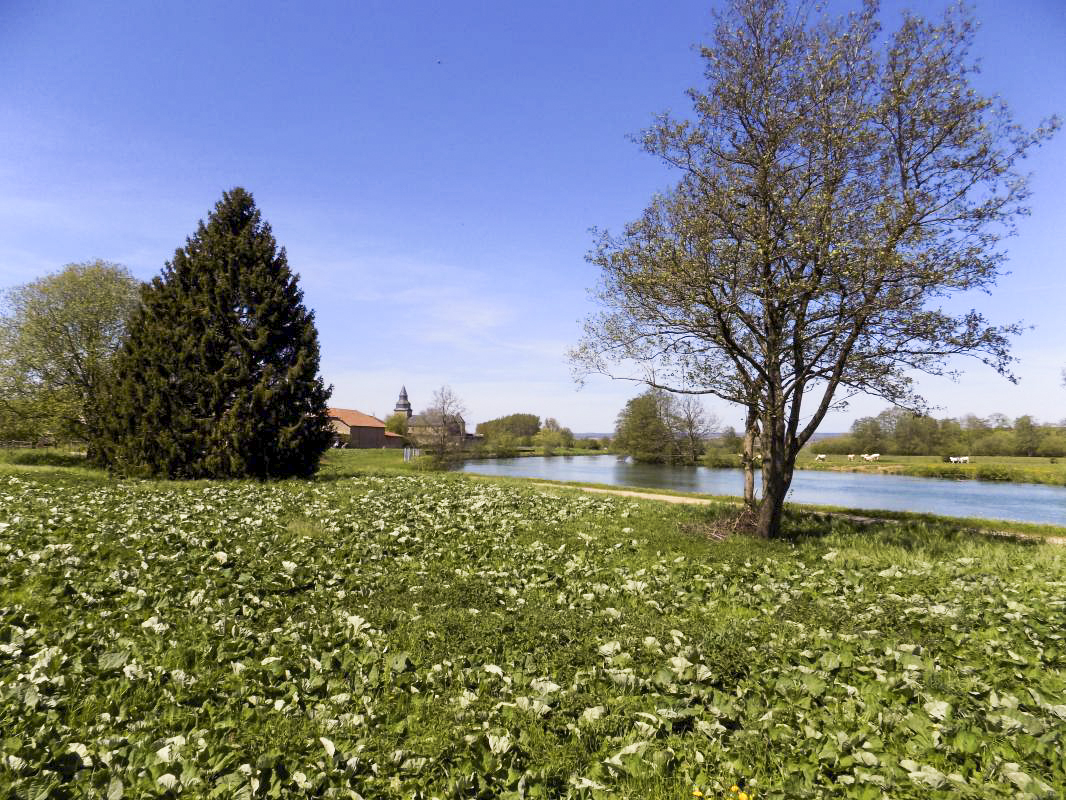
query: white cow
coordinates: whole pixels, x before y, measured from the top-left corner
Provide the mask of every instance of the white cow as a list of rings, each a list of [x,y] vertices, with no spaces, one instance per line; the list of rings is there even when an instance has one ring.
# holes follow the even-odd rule
[[[853,454],[848,454],[847,457],[848,461],[854,461],[857,455]]]
[[[963,456],[958,458],[958,463],[968,464],[970,460],[969,456]]]
[[[875,461],[879,460],[881,454],[877,453],[873,453],[875,454],[871,454],[870,459],[871,461]]]
[[[815,456],[815,460],[823,462],[826,461],[826,455],[824,454],[819,454]]]

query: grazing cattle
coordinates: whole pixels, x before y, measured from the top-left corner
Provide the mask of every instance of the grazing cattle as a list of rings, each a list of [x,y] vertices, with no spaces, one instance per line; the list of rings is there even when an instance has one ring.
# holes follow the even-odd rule
[[[848,461],[854,461],[856,457],[856,454],[848,454],[847,457]]]
[[[949,461],[952,463],[960,463],[961,459],[961,457],[949,456]]]
[[[824,454],[819,454],[815,456],[815,460],[818,461],[826,461],[826,455]]]
[[[879,460],[880,456],[880,454],[879,453],[875,453],[870,455],[870,459],[871,461],[875,461]]]
[[[963,457],[959,457],[959,462],[957,463],[963,463],[968,464],[970,460],[969,456],[961,456]]]

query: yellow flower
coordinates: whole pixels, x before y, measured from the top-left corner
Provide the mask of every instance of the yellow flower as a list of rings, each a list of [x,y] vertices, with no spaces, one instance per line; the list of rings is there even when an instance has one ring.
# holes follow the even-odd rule
[[[739,788],[735,784],[730,788],[730,792],[735,793],[739,791]]]
[[[703,794],[698,787],[694,787],[692,791],[692,796],[695,797],[701,797],[705,796]]]
[[[741,791],[738,796],[738,800],[749,800],[748,796],[745,792]]]

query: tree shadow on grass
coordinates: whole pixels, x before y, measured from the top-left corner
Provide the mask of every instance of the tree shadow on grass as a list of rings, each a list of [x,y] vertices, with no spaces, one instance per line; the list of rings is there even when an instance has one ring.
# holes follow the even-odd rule
[[[0,454],[0,462],[13,465],[28,466],[77,467],[87,466],[86,454],[60,450],[42,449],[26,449],[24,450],[10,450]]]
[[[955,521],[930,515],[921,515],[914,518],[869,518],[845,513],[809,512],[790,510],[785,514],[784,538],[795,543],[820,539],[829,536],[851,536],[875,540],[879,544],[896,547],[909,551],[921,550],[931,555],[948,554],[962,544],[975,541],[1007,543],[1024,547],[1032,547],[1041,543],[1040,537],[1013,536],[1003,533],[996,533],[971,526],[962,521]]]

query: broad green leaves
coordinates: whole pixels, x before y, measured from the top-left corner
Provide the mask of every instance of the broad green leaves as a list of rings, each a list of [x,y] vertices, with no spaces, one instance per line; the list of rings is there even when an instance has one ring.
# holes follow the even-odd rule
[[[4,475],[0,480],[0,782],[12,796],[133,797],[688,797],[696,784],[710,797],[742,778],[757,797],[1053,797],[1066,785],[1061,755],[1066,727],[1063,633],[1066,565],[1058,551],[1013,543],[962,542],[927,532],[914,550],[893,545],[888,534],[834,535],[793,545],[695,542],[675,532],[689,511],[456,480],[449,476],[368,478],[318,483],[231,484],[61,483]]]

